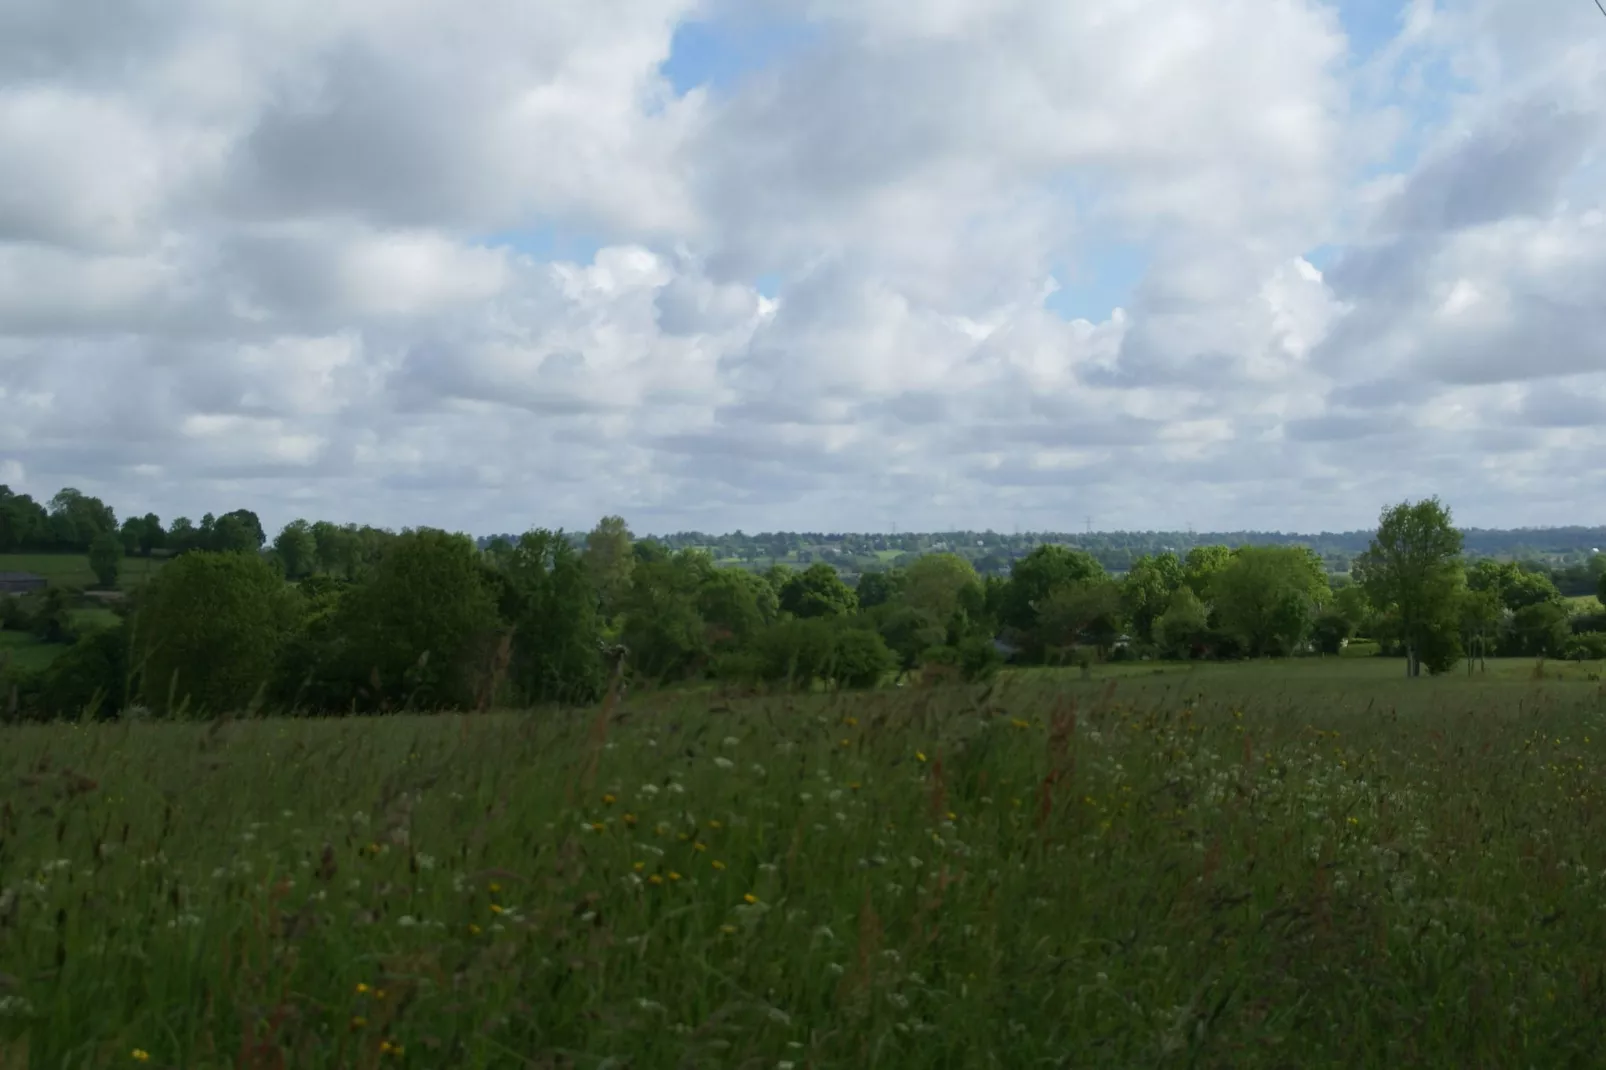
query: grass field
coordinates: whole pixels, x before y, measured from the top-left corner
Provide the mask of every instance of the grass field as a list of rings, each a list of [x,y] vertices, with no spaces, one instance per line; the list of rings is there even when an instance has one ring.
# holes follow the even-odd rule
[[[784,699],[642,698],[617,711],[368,720],[25,727],[1,730],[0,1066],[501,1067],[1598,1066],[1598,1024],[1606,1015],[1606,811],[1606,694],[1596,680],[1531,680],[1532,664],[1493,664],[1487,677],[1404,680],[1397,662],[1324,660],[1080,677],[1075,673],[1016,673],[986,692],[962,688]]]
[[[31,572],[44,577],[53,585],[87,588],[96,585],[96,578],[89,564],[87,555],[63,554],[0,554],[0,571],[14,571]],[[164,559],[156,558],[128,557],[123,560],[118,587],[124,589],[136,587],[158,571]]]

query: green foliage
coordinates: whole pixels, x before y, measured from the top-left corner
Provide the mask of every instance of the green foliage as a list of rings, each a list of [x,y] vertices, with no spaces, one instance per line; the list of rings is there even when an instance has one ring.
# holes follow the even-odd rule
[[[1243,547],[1226,566],[1213,573],[1210,591],[1221,629],[1236,638],[1250,656],[1292,653],[1304,639],[1310,627],[1315,608],[1328,589],[1318,561],[1303,547]]]
[[[1585,1067],[1598,1063],[1600,874],[1606,867],[1605,755],[1595,683],[1382,682],[1382,666],[1328,661],[1320,673],[1262,666],[1199,669],[1179,710],[1177,675],[1082,687],[1068,785],[1050,715],[1075,680],[1001,685],[983,707],[969,689],[711,702],[688,696],[613,721],[605,743],[564,717],[397,718],[363,726],[328,720],[11,727],[0,745],[7,823],[0,1052],[38,1067],[284,1065],[300,1070],[386,1066],[600,1065],[599,1051],[633,1067],[1026,1067],[1077,1064],[1119,1067]]]
[[[173,561],[145,588],[134,622],[135,664],[142,669],[140,684],[146,706],[164,713],[222,714],[245,709],[271,681],[277,659],[297,620],[298,598],[267,563],[254,555],[196,552]]]
[[[879,631],[896,660],[896,667],[903,673],[913,672],[925,659],[928,650],[944,643],[947,634],[943,624],[925,610],[910,605],[890,605],[880,619]]]
[[[610,620],[619,613],[630,588],[632,573],[637,560],[634,550],[633,536],[623,518],[616,516],[603,517],[586,537],[583,559],[605,620]]]
[[[898,599],[903,603],[922,611],[937,620],[945,622],[967,605],[975,606],[981,598],[981,581],[970,561],[951,553],[937,553],[922,556],[904,571]]]
[[[25,597],[21,601],[28,631],[41,642],[55,644],[72,643],[76,637],[72,613],[73,593],[66,589],[54,586]]]
[[[303,519],[297,519],[286,525],[274,539],[273,547],[282,564],[287,578],[293,580],[299,579],[313,572],[318,563],[318,543],[311,524]]]
[[[1090,554],[1058,545],[1041,545],[1012,565],[1009,585],[1000,597],[999,614],[1002,622],[1030,636],[1039,632],[1039,613],[1055,594],[1073,587],[1105,579],[1105,570]]]
[[[1356,629],[1355,623],[1342,613],[1330,610],[1317,615],[1311,623],[1310,632],[1310,640],[1322,654],[1338,654]]]
[[[958,646],[956,662],[963,680],[969,683],[981,683],[993,680],[1004,666],[1004,657],[991,638],[980,635],[974,635],[961,641]]]
[[[88,547],[88,559],[91,568],[94,572],[99,586],[103,588],[112,588],[116,586],[120,572],[125,551],[123,542],[115,532],[105,531],[95,536]]]
[[[896,659],[884,640],[875,630],[862,627],[838,627],[836,632],[832,655],[826,675],[831,682],[841,687],[857,689],[874,688],[882,678],[896,667]]]
[[[1531,656],[1561,657],[1565,652],[1572,633],[1565,607],[1557,601],[1538,601],[1523,606],[1514,612],[1510,625],[1511,641],[1508,653]]]
[[[850,613],[857,607],[854,593],[842,580],[836,569],[828,564],[821,562],[787,576],[779,592],[779,605],[781,610],[799,618],[827,617]]]
[[[1173,658],[1187,658],[1195,645],[1202,642],[1208,628],[1208,612],[1203,602],[1190,586],[1183,586],[1174,592],[1165,611],[1153,623],[1153,634],[1164,655]]]
[[[1214,576],[1231,564],[1236,552],[1231,548],[1223,545],[1208,545],[1191,548],[1184,561],[1184,581],[1202,601],[1208,602],[1211,595]]]
[[[1120,628],[1121,590],[1117,582],[1101,576],[1053,587],[1047,597],[1036,604],[1037,625],[1033,636],[1039,647],[1061,662],[1081,646],[1089,643],[1103,652],[1111,646]]]
[[[898,594],[902,586],[903,574],[899,569],[867,571],[860,576],[855,592],[858,604],[861,609],[868,610],[891,602]]]
[[[684,680],[702,672],[712,648],[708,628],[699,607],[702,584],[711,568],[703,556],[679,554],[636,562],[629,587],[621,604],[622,620],[620,640],[628,648],[633,671],[651,681],[660,683]]]
[[[754,653],[761,679],[771,683],[785,683],[796,689],[808,689],[816,679],[828,679],[836,647],[836,629],[828,618],[821,617],[784,619],[768,627],[755,641]]]
[[[331,670],[354,707],[367,710],[471,708],[479,703],[500,641],[501,621],[475,546],[466,537],[432,529],[416,529],[397,536],[380,557],[371,574],[342,596],[333,630],[338,638],[329,660]]]
[[[1123,609],[1137,637],[1146,642],[1155,639],[1153,628],[1155,620],[1166,611],[1176,591],[1183,586],[1186,576],[1182,563],[1175,553],[1168,552],[1155,556],[1143,556],[1137,559],[1121,582]]]
[[[1446,637],[1459,631],[1454,625],[1459,589],[1464,580],[1460,559],[1463,535],[1454,527],[1449,510],[1435,498],[1415,503],[1407,502],[1383,511],[1378,531],[1367,552],[1356,559],[1354,569],[1359,583],[1374,606],[1392,613],[1407,651],[1407,674],[1417,675],[1420,664],[1430,664],[1430,650],[1434,660],[1450,645]]]
[[[599,699],[606,684],[606,667],[600,652],[603,634],[591,571],[562,533],[538,529],[525,534],[504,558],[499,569],[506,580],[501,616],[512,628],[509,671],[518,701],[586,703]]]

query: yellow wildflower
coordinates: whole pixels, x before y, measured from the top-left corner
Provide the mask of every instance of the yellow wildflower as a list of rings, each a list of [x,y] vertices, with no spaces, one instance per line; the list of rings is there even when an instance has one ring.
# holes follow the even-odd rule
[[[147,1051],[139,1048],[132,1049],[131,1056],[134,1061],[142,1063],[149,1062],[151,1057]]]
[[[927,761],[927,757],[925,753],[921,751],[916,751],[915,756],[918,761],[923,763]]]
[[[367,1026],[367,1019],[362,1016],[354,1016],[351,1020],[350,1024],[352,1029],[361,1029]]]
[[[490,909],[493,914],[499,915],[503,913],[503,908],[498,904],[490,904]]]
[[[366,994],[370,989],[366,983],[358,982],[355,987],[356,994]]]
[[[668,878],[671,882],[680,881],[681,876],[678,872],[671,870],[668,874]]]
[[[604,795],[602,798],[604,805],[613,805],[617,800],[616,796],[610,793]]]
[[[500,884],[495,882],[489,883],[489,891],[494,894],[498,893],[502,890]]]
[[[633,864],[633,868],[635,872],[642,872],[645,868],[645,862],[639,861]]]
[[[471,935],[479,935],[482,931],[481,927],[477,924],[471,923],[468,928]]]
[[[706,852],[707,848],[707,845],[701,842],[697,842],[693,844],[694,849],[699,852]]]
[[[718,859],[712,861],[712,867],[716,870],[722,871],[726,869],[726,864]]]
[[[758,901],[757,896],[751,893],[748,893],[743,895],[744,902],[750,905],[755,905]]]
[[[652,874],[648,879],[649,883],[655,885],[662,885],[662,877],[657,874]]]

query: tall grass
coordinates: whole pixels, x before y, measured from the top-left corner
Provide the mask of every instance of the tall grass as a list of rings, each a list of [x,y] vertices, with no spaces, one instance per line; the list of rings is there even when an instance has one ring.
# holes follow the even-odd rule
[[[1042,674],[995,686],[759,700],[694,696],[573,714],[19,727],[0,737],[0,1066],[335,1067],[838,1067],[1598,1065],[1598,1023],[1606,1018],[1606,830],[1600,807],[1606,707],[1596,683],[1302,679],[1245,673],[1095,682]]]

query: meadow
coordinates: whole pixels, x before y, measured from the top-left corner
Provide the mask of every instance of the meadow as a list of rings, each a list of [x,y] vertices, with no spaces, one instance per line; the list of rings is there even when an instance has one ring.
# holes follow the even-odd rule
[[[995,685],[780,697],[646,695],[602,709],[424,717],[19,726],[0,733],[0,1067],[838,1067],[1599,1065],[1598,1022],[1606,1018],[1605,690],[1589,671],[1535,680],[1533,663],[1490,663],[1489,674],[1404,680],[1400,661],[1328,659],[1260,664],[1005,674]]]
[[[30,572],[43,577],[52,585],[86,589],[94,587],[97,581],[87,555],[67,553],[20,553],[16,554],[0,554],[0,572],[11,571]],[[147,558],[133,556],[122,559],[117,587],[126,590],[136,587],[155,575],[167,559],[158,557]]]

